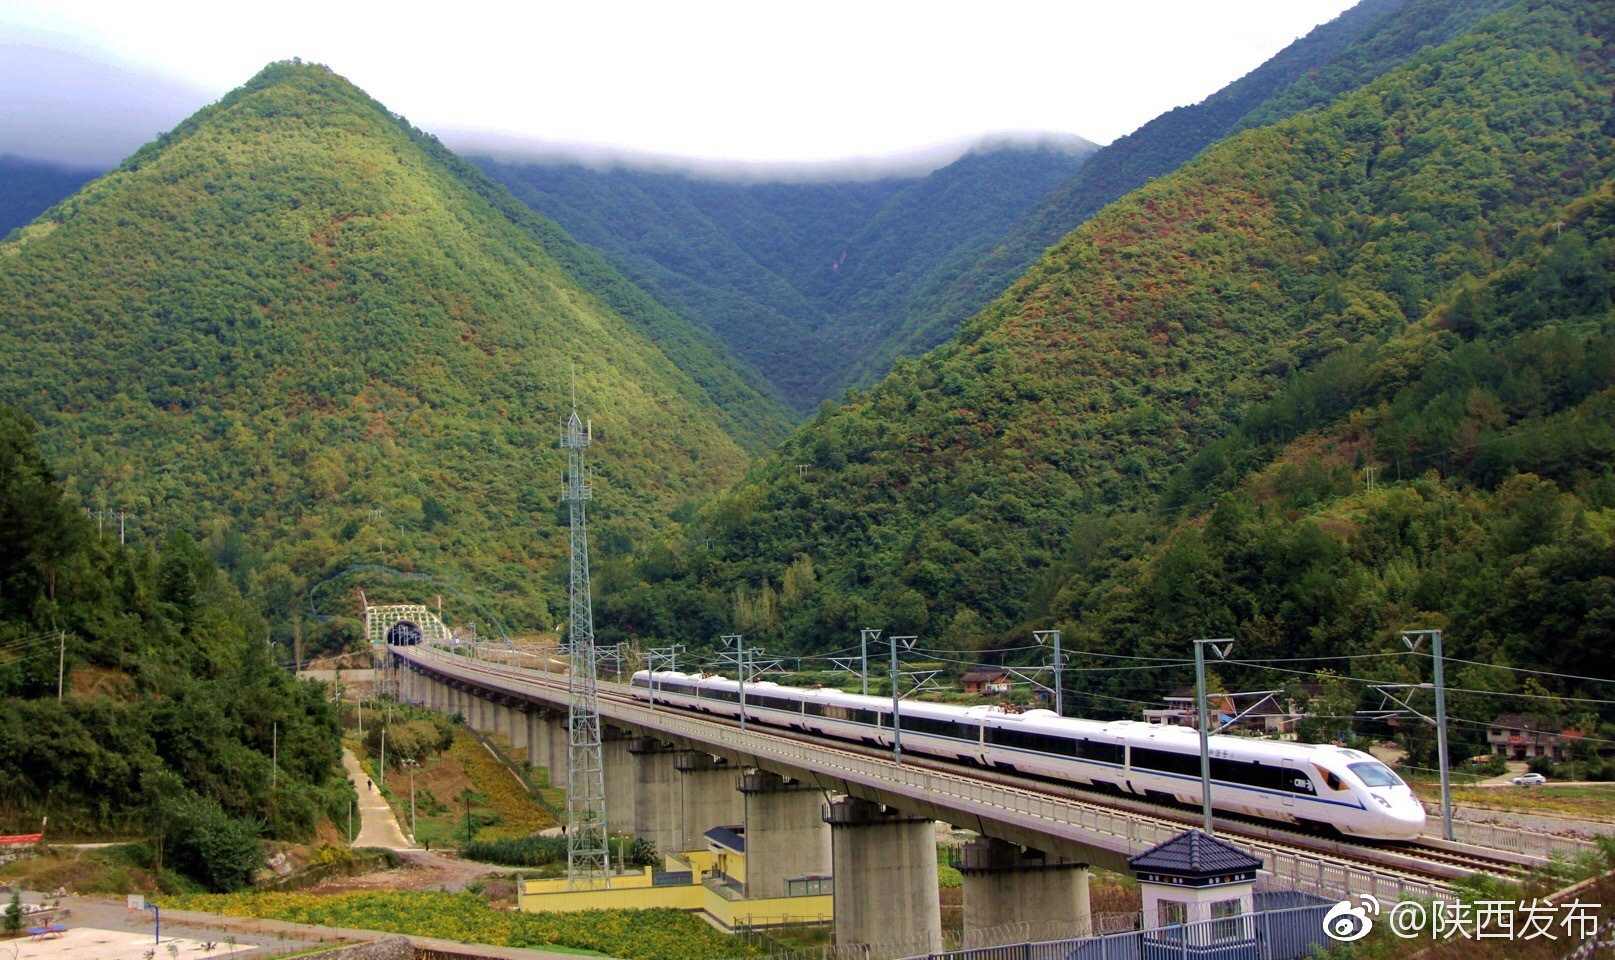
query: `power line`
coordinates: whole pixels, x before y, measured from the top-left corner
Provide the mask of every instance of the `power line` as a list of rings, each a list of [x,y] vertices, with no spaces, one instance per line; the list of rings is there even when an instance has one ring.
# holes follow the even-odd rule
[[[1598,678],[1513,667],[1497,664],[1466,660],[1458,658],[1446,657],[1445,659],[1449,662],[1492,668],[1517,673],[1599,683],[1615,683],[1615,678]]]

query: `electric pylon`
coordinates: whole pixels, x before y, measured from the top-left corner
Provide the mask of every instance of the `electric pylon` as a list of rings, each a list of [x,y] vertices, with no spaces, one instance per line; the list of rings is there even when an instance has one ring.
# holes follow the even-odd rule
[[[573,890],[603,887],[609,876],[609,869],[597,670],[597,654],[594,639],[585,503],[592,497],[592,487],[587,478],[583,452],[592,439],[592,424],[586,426],[578,416],[574,389],[572,414],[561,430],[561,445],[568,455],[567,473],[562,496],[570,505],[570,611],[568,641],[569,673],[567,830],[568,888]]]

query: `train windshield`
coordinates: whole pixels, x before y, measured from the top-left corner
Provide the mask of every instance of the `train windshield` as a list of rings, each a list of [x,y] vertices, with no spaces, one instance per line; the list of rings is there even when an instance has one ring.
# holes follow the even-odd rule
[[[1389,768],[1382,763],[1370,761],[1349,764],[1349,769],[1354,773],[1369,787],[1403,786],[1403,781]]]

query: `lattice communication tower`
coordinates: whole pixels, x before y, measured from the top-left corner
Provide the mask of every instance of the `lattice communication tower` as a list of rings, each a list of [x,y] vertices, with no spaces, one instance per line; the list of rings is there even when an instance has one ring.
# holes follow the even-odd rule
[[[592,496],[592,487],[587,478],[583,451],[590,445],[592,430],[579,419],[574,395],[572,415],[561,429],[561,447],[567,451],[568,465],[562,496],[570,504],[570,608],[568,642],[569,672],[567,834],[569,889],[589,889],[604,886],[609,874],[596,650],[594,637],[585,504]]]

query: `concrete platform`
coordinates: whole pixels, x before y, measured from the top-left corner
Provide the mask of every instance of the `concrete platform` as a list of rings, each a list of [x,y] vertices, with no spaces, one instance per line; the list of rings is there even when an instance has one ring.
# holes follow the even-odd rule
[[[48,939],[22,938],[6,942],[7,954],[13,948],[17,949],[16,960],[136,960],[155,947],[157,958],[169,957],[170,945],[178,949],[175,956],[188,960],[197,960],[228,955],[232,950],[220,940],[210,952],[202,941],[188,939],[164,937],[160,945],[155,943],[151,934],[124,930],[109,930],[90,927],[71,927],[57,937]]]

